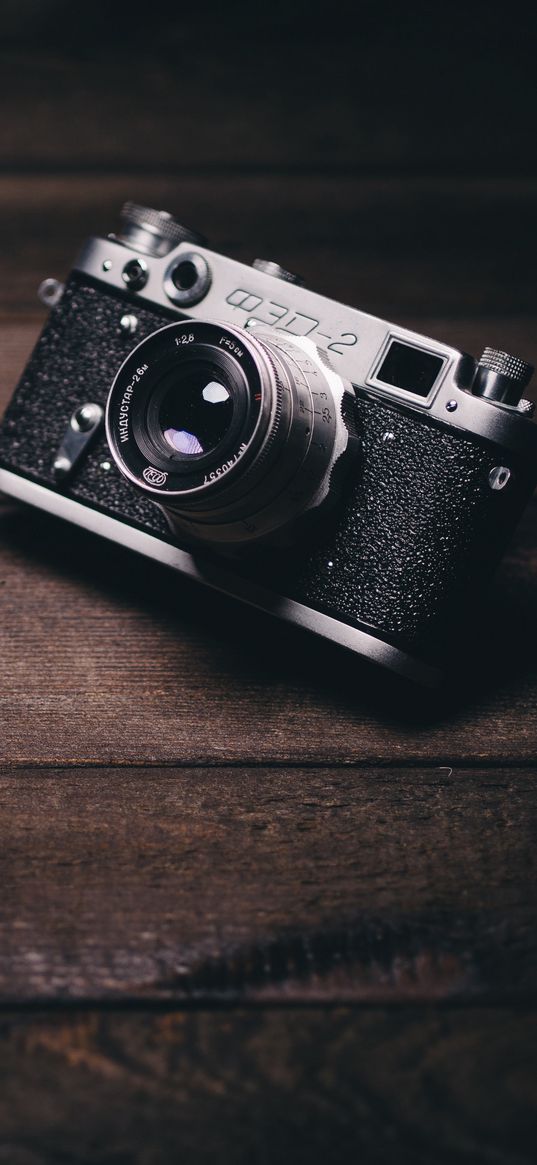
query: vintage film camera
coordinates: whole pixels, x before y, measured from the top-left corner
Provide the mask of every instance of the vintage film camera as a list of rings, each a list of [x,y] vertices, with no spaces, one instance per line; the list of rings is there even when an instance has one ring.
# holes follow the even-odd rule
[[[49,279],[41,287],[51,313],[6,413],[0,432],[0,489],[325,637],[408,678],[434,686],[443,675],[464,606],[482,592],[536,483],[537,431],[531,420],[532,405],[521,397],[533,370],[521,359],[487,347],[479,362],[448,346],[318,295],[273,261],[255,260],[251,267],[209,249],[204,239],[166,213],[127,203],[118,233],[86,242],[64,287]]]

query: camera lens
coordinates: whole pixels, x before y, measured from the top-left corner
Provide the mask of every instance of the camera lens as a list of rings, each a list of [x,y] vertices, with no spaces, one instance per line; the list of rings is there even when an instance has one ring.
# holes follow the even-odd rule
[[[107,434],[111,452],[124,476],[162,505],[175,531],[209,543],[241,543],[263,538],[321,503],[330,492],[335,462],[346,452],[350,436],[343,418],[346,389],[340,378],[326,368],[310,341],[287,339],[268,328],[254,336],[238,328],[198,320],[171,324],[144,340],[128,357],[113,383],[107,406]]]
[[[185,457],[199,456],[215,449],[228,433],[233,413],[233,388],[224,384],[225,376],[208,360],[194,360],[170,376],[170,384],[166,388],[159,407],[158,422],[164,441],[175,453]]]
[[[228,351],[220,349],[209,343],[188,339],[194,332],[181,332],[173,349],[160,341],[157,353],[130,410],[133,436],[138,449],[155,465],[168,474],[171,482],[177,480],[183,492],[198,488],[213,465],[235,454],[240,434],[251,426],[256,403],[251,401],[247,377]]]

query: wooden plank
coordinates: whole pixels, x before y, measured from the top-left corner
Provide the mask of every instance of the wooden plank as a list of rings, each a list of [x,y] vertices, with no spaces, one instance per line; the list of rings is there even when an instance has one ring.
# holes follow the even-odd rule
[[[5,1014],[0,1029],[0,1154],[8,1165],[56,1165],[61,1161],[100,1165],[105,1161],[141,1165],[175,1165],[179,1157],[197,1165],[230,1160],[236,1165],[272,1165],[284,1161],[300,1165],[356,1161],[404,1165],[533,1165],[536,1134],[535,1093],[537,1026],[535,1014],[508,1010],[398,1011],[353,1011],[342,1009],[328,1011],[137,1014],[89,1011],[51,1015]]]
[[[65,277],[87,235],[115,230],[121,205],[128,198],[166,208],[207,235],[215,249],[248,263],[259,255],[279,260],[283,265],[302,274],[309,286],[337,300],[401,322],[406,316],[480,320],[485,316],[534,318],[537,311],[537,292],[533,275],[537,262],[537,243],[533,224],[537,180],[404,179],[285,175],[145,175],[131,169],[123,175],[13,175],[0,177],[0,250],[4,272],[0,287],[0,313],[35,312],[37,286],[45,276]]]
[[[318,1002],[535,1001],[537,985],[537,936],[534,889],[537,869],[533,823],[537,804],[536,772],[425,768],[419,769],[251,769],[120,769],[3,771],[0,780],[0,1004],[27,1001],[141,1000],[219,1003]],[[124,714],[123,732],[129,734],[129,713]]]

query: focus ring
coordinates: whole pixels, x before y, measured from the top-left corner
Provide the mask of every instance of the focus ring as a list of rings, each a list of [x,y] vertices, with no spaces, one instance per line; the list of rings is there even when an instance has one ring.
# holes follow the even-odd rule
[[[283,399],[284,387],[278,370],[271,353],[267,350],[266,346],[262,345],[263,355],[269,366],[273,376],[273,380],[276,397],[274,412],[270,426],[270,430],[267,434],[262,448],[259,452],[253,464],[244,471],[242,482],[247,481],[252,471],[257,472],[267,459],[272,450],[279,433],[283,410]]]

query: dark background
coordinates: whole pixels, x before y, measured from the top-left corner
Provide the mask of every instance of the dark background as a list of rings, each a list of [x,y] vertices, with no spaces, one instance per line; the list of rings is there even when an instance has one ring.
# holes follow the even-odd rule
[[[155,566],[3,499],[0,508],[0,1165],[243,1165],[341,1165],[533,1165],[537,1140],[535,843],[537,722],[536,507],[530,508],[492,594],[492,629],[478,656],[433,710],[419,696],[366,676],[344,655],[165,574]],[[43,276],[64,277],[84,236],[113,229],[126,198],[165,208],[208,235],[213,246],[244,260],[276,258],[320,291],[474,352],[491,342],[537,362],[535,14],[520,4],[265,3],[145,4],[3,0],[0,17],[0,409],[7,400],[46,315],[35,294]]]
[[[463,4],[313,3],[153,5],[96,2],[89,5],[24,0],[2,5],[0,163],[4,174],[1,252],[14,270],[4,296],[9,308],[30,309],[34,285],[44,271],[65,271],[84,234],[112,229],[124,197],[159,203],[208,234],[213,245],[246,260],[262,253],[300,271],[318,290],[391,318],[533,314],[535,307],[535,18],[518,5]]]

